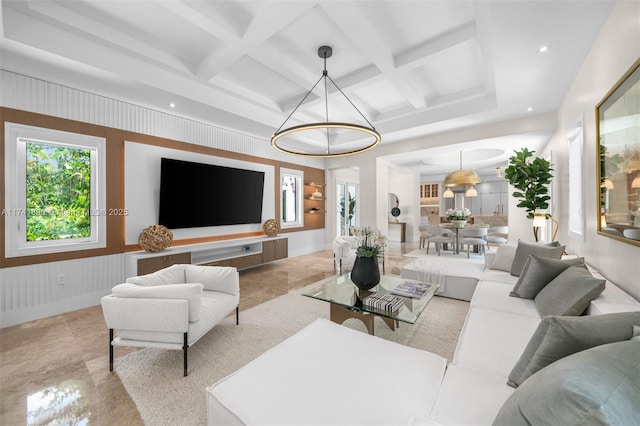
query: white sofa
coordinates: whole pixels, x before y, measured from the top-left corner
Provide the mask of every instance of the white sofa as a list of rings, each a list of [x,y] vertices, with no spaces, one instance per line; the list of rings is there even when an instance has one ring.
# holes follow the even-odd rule
[[[486,269],[480,266],[486,274],[477,283],[453,358],[445,368],[446,360],[436,355],[396,344],[322,320],[317,321],[231,375],[207,388],[208,423],[212,425],[231,424],[355,424],[394,424],[490,425],[514,390],[507,382],[510,372],[520,357],[541,320],[534,300],[510,297],[516,279],[505,271]],[[590,303],[586,314],[593,315],[613,312],[640,311],[640,303],[606,280],[603,293]],[[592,270],[595,277],[600,275]]]
[[[150,274],[129,278],[126,283],[115,286],[112,290],[112,294],[102,298],[101,302],[106,323],[109,329],[110,371],[113,371],[113,346],[151,347],[178,350],[182,350],[184,355],[184,377],[188,374],[188,361],[187,352],[190,347],[234,310],[236,311],[236,323],[239,323],[239,276],[235,267],[223,267],[177,264]],[[114,337],[114,329],[117,333]]]

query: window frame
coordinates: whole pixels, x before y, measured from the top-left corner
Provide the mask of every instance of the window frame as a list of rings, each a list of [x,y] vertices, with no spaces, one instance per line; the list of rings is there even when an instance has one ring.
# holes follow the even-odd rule
[[[3,211],[5,222],[5,258],[85,250],[106,247],[106,218],[107,214],[106,203],[106,139],[99,137],[14,123],[5,122],[5,207]],[[90,150],[91,176],[90,180],[91,202],[91,233],[90,237],[35,241],[26,241],[26,216],[27,209],[26,196],[26,146],[29,142],[86,150]]]
[[[279,184],[280,202],[280,213],[279,218],[281,229],[299,228],[304,226],[304,199],[305,195],[304,178],[304,171],[285,168],[280,168]],[[284,199],[282,196],[282,187],[284,176],[290,176],[295,177],[297,182],[299,183],[299,187],[296,192],[296,216],[297,220],[294,222],[283,222],[284,210]]]

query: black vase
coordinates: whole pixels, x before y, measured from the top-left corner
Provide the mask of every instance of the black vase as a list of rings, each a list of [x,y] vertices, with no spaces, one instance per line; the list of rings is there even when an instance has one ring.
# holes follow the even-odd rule
[[[370,290],[378,284],[380,280],[380,275],[378,261],[377,257],[356,257],[350,276],[352,282],[361,290]]]

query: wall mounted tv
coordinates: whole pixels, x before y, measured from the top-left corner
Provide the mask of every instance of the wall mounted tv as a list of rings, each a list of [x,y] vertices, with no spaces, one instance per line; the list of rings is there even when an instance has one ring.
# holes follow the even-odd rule
[[[264,172],[225,167],[165,158],[161,158],[160,200],[159,207],[159,223],[170,229],[242,224],[261,223],[262,219]]]

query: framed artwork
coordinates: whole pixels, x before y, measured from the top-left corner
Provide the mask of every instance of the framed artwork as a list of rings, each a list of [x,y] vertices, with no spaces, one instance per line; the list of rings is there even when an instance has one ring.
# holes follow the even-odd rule
[[[596,145],[597,165],[597,203],[599,207],[597,223],[597,232],[602,235],[635,245],[640,246],[640,60],[639,58],[606,95],[596,107],[596,123],[597,141]]]

